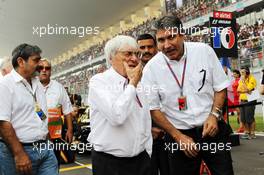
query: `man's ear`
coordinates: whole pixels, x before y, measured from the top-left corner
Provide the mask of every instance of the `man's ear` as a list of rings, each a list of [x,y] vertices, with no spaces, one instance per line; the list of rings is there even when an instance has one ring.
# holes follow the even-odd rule
[[[22,57],[18,57],[17,60],[19,66],[22,67],[24,66],[25,62],[25,61]]]

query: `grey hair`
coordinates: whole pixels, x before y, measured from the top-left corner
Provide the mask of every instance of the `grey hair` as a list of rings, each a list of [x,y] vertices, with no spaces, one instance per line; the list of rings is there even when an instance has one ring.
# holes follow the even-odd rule
[[[182,31],[183,29],[183,25],[181,21],[178,17],[172,16],[165,16],[161,18],[156,21],[155,22],[154,27],[156,30],[156,31],[164,29],[175,29],[176,27],[177,31]]]
[[[41,61],[45,61],[51,66],[52,66],[50,61],[46,58],[41,58],[40,62]]]
[[[12,59],[9,57],[5,57],[3,60],[1,65],[0,68],[2,70],[9,68],[12,68]]]
[[[108,64],[111,59],[111,57],[115,55],[118,50],[125,46],[129,46],[133,47],[138,48],[138,45],[136,41],[133,37],[124,35],[118,35],[108,41],[105,45],[105,46],[104,50],[107,62],[108,62]]]

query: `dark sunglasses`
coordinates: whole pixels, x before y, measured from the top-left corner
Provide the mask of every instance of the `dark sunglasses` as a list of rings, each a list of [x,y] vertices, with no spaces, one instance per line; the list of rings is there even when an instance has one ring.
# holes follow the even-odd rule
[[[39,71],[44,70],[44,69],[48,71],[52,69],[51,68],[50,66],[38,66],[38,68],[37,68]]]

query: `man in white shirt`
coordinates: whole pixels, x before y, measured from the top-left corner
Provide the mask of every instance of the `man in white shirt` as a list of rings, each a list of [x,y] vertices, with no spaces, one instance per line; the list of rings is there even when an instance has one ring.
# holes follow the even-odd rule
[[[223,106],[225,97],[225,89],[229,86],[229,82],[213,49],[207,45],[202,43],[194,43],[184,42],[184,35],[180,33],[182,28],[182,24],[180,20],[174,16],[166,16],[157,21],[156,26],[157,30],[156,37],[158,48],[161,51],[152,58],[144,68],[142,80],[144,87],[150,89],[148,96],[152,118],[158,125],[166,131],[165,139],[166,139],[166,149],[168,153],[170,175],[179,174],[179,175],[188,174],[199,174],[201,160],[204,160],[208,166],[212,174],[217,175],[232,175],[233,171],[230,151],[231,147],[227,142],[229,134],[226,124],[221,120],[221,110]]]
[[[6,174],[10,175],[21,174],[33,174],[35,175],[58,174],[58,170],[57,161],[52,149],[49,148],[47,140],[48,129],[47,124],[47,113],[46,100],[43,88],[36,76],[36,70],[40,57],[41,50],[37,46],[33,46],[26,44],[22,44],[16,47],[12,53],[12,64],[14,68],[9,74],[3,77],[0,81],[0,133],[2,137],[0,140],[0,174]]]
[[[151,175],[168,175],[169,168],[168,165],[168,156],[167,152],[164,148],[165,143],[164,138],[164,133],[165,133],[156,123],[152,121],[152,126],[151,130],[153,139],[153,143],[151,161]],[[151,35],[146,33],[146,34],[139,35],[137,38],[137,42],[139,46],[139,48],[142,54],[141,60],[144,66],[145,65],[146,65],[150,59],[151,60],[157,53],[157,46],[156,39]]]
[[[93,175],[113,175],[117,174],[128,175],[148,175],[150,172],[150,157],[152,149],[151,124],[151,119],[149,109],[145,95],[145,89],[141,86],[140,81],[142,73],[142,65],[139,58],[140,54],[136,40],[129,36],[120,35],[115,37],[107,42],[105,46],[105,54],[112,67],[103,73],[99,73],[91,78],[89,86],[88,104],[90,108],[91,126],[91,132],[87,140],[93,145],[94,150],[92,153]]]
[[[53,144],[60,143],[61,139],[65,139],[66,141],[70,143],[72,142],[73,134],[72,122],[71,113],[73,110],[71,102],[67,93],[63,85],[56,81],[50,79],[51,75],[51,63],[46,59],[41,59],[38,68],[40,72],[39,77],[40,81],[44,87],[44,91],[46,96],[48,112],[48,123],[49,135],[50,139],[55,143]],[[62,120],[61,116],[64,116],[67,128],[67,131],[65,135],[65,138],[62,138]],[[60,150],[54,150],[56,156],[59,164],[60,164]]]

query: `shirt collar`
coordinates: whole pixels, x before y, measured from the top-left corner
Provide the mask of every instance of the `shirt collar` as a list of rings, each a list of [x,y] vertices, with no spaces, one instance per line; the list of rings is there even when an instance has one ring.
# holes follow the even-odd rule
[[[183,43],[184,45],[184,53],[182,57],[181,57],[179,61],[169,59],[165,54],[163,54],[168,61],[172,63],[182,63],[187,57],[187,47],[185,42]]]
[[[43,85],[44,91],[46,94],[47,92],[47,91],[52,85],[52,80],[50,80],[49,84],[44,87]]]
[[[11,72],[11,74],[13,77],[15,81],[15,82],[19,82],[23,80],[24,78],[17,72],[16,71],[14,68]]]
[[[117,80],[119,82],[126,82],[127,80],[127,78],[126,78],[121,75],[112,67],[111,67],[109,71],[110,71],[111,75],[113,75],[116,81]]]
[[[49,84],[44,87],[45,89],[51,87],[52,83],[52,80],[50,80]]]
[[[11,74],[13,77],[16,83],[22,82],[23,84],[28,86],[27,89],[28,87],[31,91],[32,89],[33,94],[35,94],[38,84],[39,79],[38,78],[38,77],[31,78],[32,87],[30,88],[30,86],[26,79],[24,79],[14,68],[11,72]]]
[[[17,82],[26,81],[14,68],[11,72],[11,74],[13,77],[16,83]],[[32,78],[31,79],[32,83],[38,80],[38,78],[36,77]]]

